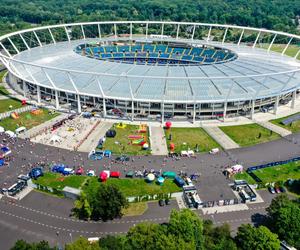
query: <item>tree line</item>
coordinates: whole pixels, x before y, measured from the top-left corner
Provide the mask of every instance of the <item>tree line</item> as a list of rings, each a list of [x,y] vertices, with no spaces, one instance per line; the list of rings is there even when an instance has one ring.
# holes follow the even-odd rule
[[[246,26],[259,27],[290,32],[295,33],[298,23],[297,19],[300,14],[300,0],[294,0],[213,0],[209,1],[203,0],[142,0],[138,1],[128,0],[105,0],[101,1],[85,0],[33,0],[29,1],[23,0],[1,0],[0,30],[1,34],[16,30],[44,24],[52,24],[85,21],[124,20],[162,20],[221,23],[241,25]]]

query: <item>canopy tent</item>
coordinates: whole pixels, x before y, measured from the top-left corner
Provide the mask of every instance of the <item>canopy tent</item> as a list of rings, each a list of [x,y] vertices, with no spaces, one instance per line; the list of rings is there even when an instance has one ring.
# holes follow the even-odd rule
[[[16,132],[14,133],[19,134],[26,131],[26,127],[22,126],[18,128],[14,131]]]
[[[0,166],[3,166],[5,162],[4,163],[4,159],[0,159]]]
[[[60,137],[57,135],[53,135],[50,140],[50,143],[61,142],[61,137]]]
[[[0,133],[4,133],[5,131],[5,129],[4,128],[0,126]]]
[[[155,180],[155,175],[151,173],[147,175],[146,180],[149,182],[151,182]]]
[[[13,132],[9,130],[5,132],[5,134],[13,138],[16,137],[16,134]]]
[[[99,176],[101,181],[104,182],[108,179],[108,174],[104,171],[102,171]]]
[[[164,178],[160,176],[157,180],[157,182],[161,185],[164,183],[165,179]]]

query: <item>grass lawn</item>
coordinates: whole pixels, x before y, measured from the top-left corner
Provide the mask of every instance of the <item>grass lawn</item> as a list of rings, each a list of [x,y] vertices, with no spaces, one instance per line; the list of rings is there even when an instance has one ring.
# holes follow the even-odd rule
[[[48,110],[46,109],[42,109],[43,113],[38,115],[34,115],[29,112],[31,111],[27,112],[21,113],[19,119],[14,119],[10,117],[4,119],[0,121],[0,126],[4,127],[6,131],[7,130],[11,130],[13,131],[17,128],[21,126],[25,126],[28,130],[29,129],[40,124],[45,122],[59,115],[59,113],[49,114]]]
[[[144,214],[147,209],[148,209],[148,205],[147,202],[140,202],[136,203],[129,203],[129,206],[127,208],[123,208],[122,212],[124,215],[125,216],[136,216]]]
[[[105,149],[111,150],[114,154],[118,154],[139,155],[147,155],[151,153],[150,150],[143,150],[141,146],[139,145],[133,145],[129,142],[131,142],[128,138],[129,135],[136,135],[139,128],[139,126],[132,125],[128,125],[127,124],[125,128],[117,128],[116,125],[118,124],[114,124],[113,129],[117,130],[116,131],[116,136],[113,138],[106,138],[106,140],[103,146],[104,150]],[[147,142],[149,143],[148,133],[145,133],[140,135],[146,136]]]
[[[292,162],[287,164],[281,165],[275,167],[271,167],[259,170],[256,170],[254,173],[265,183],[274,182],[285,181],[290,178],[293,179],[300,179],[300,162]]]
[[[284,128],[291,131],[291,132],[296,133],[294,132],[299,132],[300,130],[300,120],[296,121],[295,121],[292,123],[288,125],[285,125],[281,124],[281,122],[291,116],[296,115],[295,114],[285,117],[272,120],[270,122],[274,124]]]
[[[21,108],[22,106],[21,102],[15,99],[2,99],[4,100],[0,100],[0,113],[2,113],[16,109]],[[11,104],[12,108],[10,110],[10,106]]]
[[[90,180],[83,186],[83,190],[88,194],[94,192],[96,186],[108,184],[112,184],[118,187],[123,193],[127,197],[133,196],[152,195],[160,193],[168,194],[169,193],[180,192],[182,189],[177,186],[172,180],[166,180],[162,186],[155,183],[148,183],[143,179],[128,179],[130,178],[122,179],[115,179],[111,178],[106,181],[108,182],[103,183],[99,182],[97,177],[90,177]]]
[[[198,145],[199,152],[207,152],[211,150],[213,148],[220,148],[220,145],[215,141],[206,133],[204,129],[200,128],[172,128],[168,130],[165,130],[165,133],[168,147],[168,149],[171,142],[175,144],[175,152],[179,153],[183,150],[187,150],[189,148],[193,150],[195,150],[197,143]],[[169,140],[169,136],[171,133],[172,140]]]
[[[299,46],[295,45],[289,45],[285,53],[285,55],[293,57],[295,56],[300,48]],[[281,54],[286,46],[286,44],[273,44],[271,48],[271,51],[277,52]],[[261,44],[260,47],[268,50],[269,44]],[[300,59],[300,53],[297,58],[299,61]],[[258,45],[257,47],[259,47]]]
[[[43,186],[46,186],[51,187],[56,189],[61,190],[66,186],[72,187],[75,188],[80,188],[84,181],[88,178],[90,177],[86,176],[79,176],[75,175],[67,176],[65,177],[61,175],[56,173],[46,172],[43,177],[38,178],[37,180],[33,180],[34,183],[39,184]]]
[[[248,182],[250,184],[256,184],[256,182],[247,172],[244,172],[240,173],[236,173],[238,174],[234,175],[234,179],[237,180],[244,180]]]
[[[277,134],[257,124],[246,124],[248,125],[228,126],[220,126],[219,128],[230,137],[237,143],[241,146],[249,146],[254,145],[260,143],[266,142],[280,138],[281,137]]]

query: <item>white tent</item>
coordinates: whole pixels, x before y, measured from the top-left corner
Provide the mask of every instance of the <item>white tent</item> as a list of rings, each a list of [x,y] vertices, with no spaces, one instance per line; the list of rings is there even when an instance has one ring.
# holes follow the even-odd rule
[[[16,134],[19,134],[26,131],[26,129],[23,125],[22,127],[17,128],[15,131]]]
[[[9,131],[7,131],[4,133],[13,138],[17,136],[16,135],[14,132],[7,130]]]
[[[4,133],[5,131],[5,129],[4,128],[0,126],[0,133]]]
[[[50,143],[61,142],[61,137],[60,137],[57,135],[53,135],[50,140]]]

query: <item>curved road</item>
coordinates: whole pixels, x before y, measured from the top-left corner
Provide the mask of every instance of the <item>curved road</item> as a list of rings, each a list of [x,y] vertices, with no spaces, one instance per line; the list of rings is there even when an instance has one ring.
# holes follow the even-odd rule
[[[113,163],[107,159],[103,161],[93,161],[87,160],[87,154],[69,151],[40,144],[35,144],[19,139],[15,142],[8,143],[12,149],[14,157],[9,167],[1,167],[0,172],[0,187],[7,187],[16,181],[16,176],[22,173],[27,173],[30,167],[29,163],[33,164],[40,161],[57,162],[63,162],[70,165],[83,165],[87,168],[95,169],[97,173],[111,165],[111,169],[120,170],[124,173],[130,169],[144,169],[183,170],[189,173],[201,172],[200,182],[206,183],[207,178],[221,185],[228,183],[222,174],[223,167],[239,162],[246,167],[276,160],[283,160],[300,155],[300,133],[270,142],[246,148],[241,148],[222,152],[218,155],[201,154],[194,158],[182,159],[178,161],[157,156],[135,157],[133,162],[129,162],[127,166]],[[164,222],[168,220],[169,213],[172,208],[178,208],[174,201],[171,206],[159,208],[157,202],[149,203],[149,208],[146,213],[140,216],[129,217],[107,222],[90,222],[80,221],[70,217],[70,211],[73,205],[71,200],[57,198],[36,192],[32,192],[22,200],[17,202],[4,197],[0,201],[0,233],[1,249],[9,249],[17,239],[23,238],[30,241],[48,240],[53,245],[59,245],[69,242],[79,235],[90,237],[101,236],[107,234],[117,234],[124,233],[132,226],[143,221]],[[235,228],[241,223],[254,222],[260,219],[272,197],[263,190],[261,194],[266,202],[255,205],[249,205],[251,210],[204,216],[211,219],[217,224],[228,222]],[[0,141],[4,138],[0,136]]]

